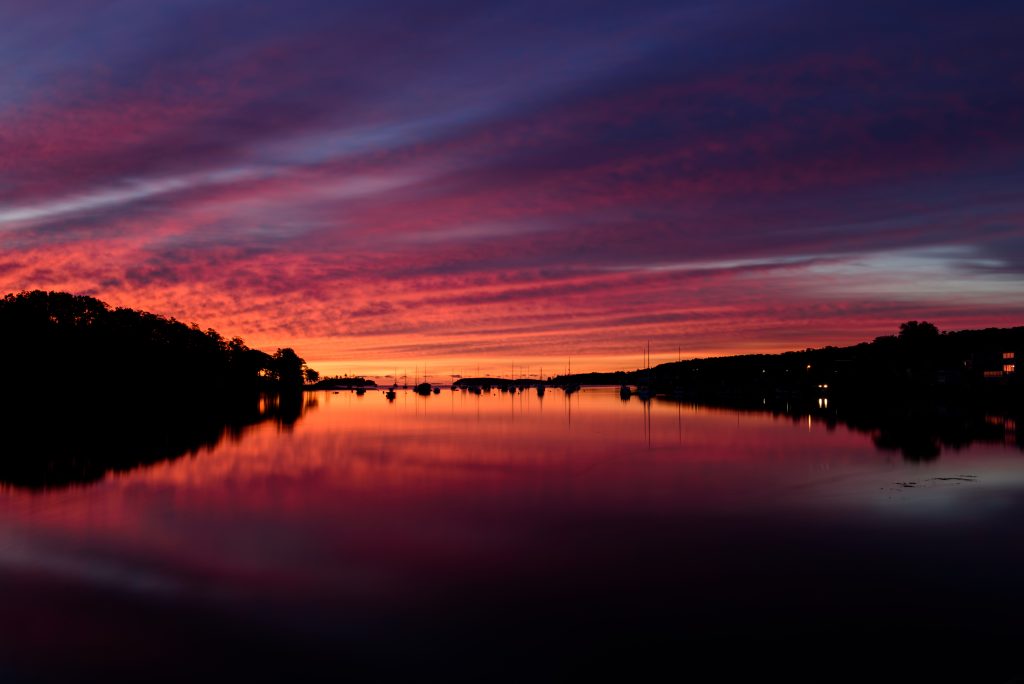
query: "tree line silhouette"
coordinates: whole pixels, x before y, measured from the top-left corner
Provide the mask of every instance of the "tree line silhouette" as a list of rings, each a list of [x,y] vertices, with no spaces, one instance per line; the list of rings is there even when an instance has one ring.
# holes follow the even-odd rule
[[[308,375],[316,375],[291,348],[281,348],[273,354],[250,348],[239,338],[226,339],[213,329],[204,330],[163,316],[127,308],[112,308],[96,298],[60,292],[32,291],[6,295],[0,302],[0,361],[8,391],[23,392],[30,388],[59,386],[85,389],[91,395],[148,385],[164,393],[220,395],[259,392],[300,392]]]
[[[238,435],[247,426],[270,420],[289,430],[314,399],[302,396],[305,381],[315,375],[293,349],[283,347],[272,354],[250,348],[240,338],[226,339],[213,330],[130,308],[113,308],[95,298],[60,292],[30,291],[0,298],[0,426],[5,444],[0,459],[0,483],[27,488],[48,488],[93,481],[112,471],[178,457],[218,443],[224,436]]]
[[[975,442],[1004,443],[1024,450],[1024,432],[1017,428],[1024,423],[1024,383],[1018,363],[1024,356],[1024,327],[942,332],[928,321],[908,321],[900,325],[897,333],[848,347],[828,347],[775,354],[756,354],[690,360],[662,364],[649,369],[561,376],[551,383],[638,385],[660,400],[680,401],[758,412],[766,412],[797,421],[813,415],[831,428],[840,423],[870,435],[878,449],[899,451],[908,460],[932,460],[945,448],[957,449]]]
[[[831,396],[871,398],[903,396],[918,399],[942,396],[972,401],[1020,401],[1024,367],[1018,370],[1017,363],[1024,355],[1024,327],[941,332],[930,322],[907,321],[900,326],[898,334],[879,337],[872,341],[845,347],[834,346],[775,354],[756,354],[688,360],[661,364],[650,369],[564,376],[553,379],[554,384],[573,382],[584,384],[632,384],[650,387],[653,394],[674,395],[703,399],[739,399],[783,397],[814,397],[827,392]]]

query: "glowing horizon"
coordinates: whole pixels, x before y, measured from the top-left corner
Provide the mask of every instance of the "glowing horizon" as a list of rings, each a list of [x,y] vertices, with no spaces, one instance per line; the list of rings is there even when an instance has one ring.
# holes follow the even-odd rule
[[[943,330],[1024,325],[1024,199],[1020,192],[1024,151],[1024,52],[1016,48],[1023,11],[1012,2],[874,4],[808,9],[788,2],[636,3],[595,7],[589,3],[389,4],[325,2],[269,3],[103,0],[87,7],[13,0],[0,7],[0,54],[7,65],[0,114],[0,291],[64,290],[214,328],[264,350],[291,346],[323,375],[364,374],[378,378],[424,366],[439,379],[462,373],[510,374],[512,366],[562,373],[571,354],[575,372],[637,369],[649,340],[654,361],[852,344],[895,332],[902,320],[929,320]]]

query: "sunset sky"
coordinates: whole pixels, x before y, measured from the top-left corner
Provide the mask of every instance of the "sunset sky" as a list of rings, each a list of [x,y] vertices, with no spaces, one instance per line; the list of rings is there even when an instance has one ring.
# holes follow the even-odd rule
[[[574,370],[635,368],[649,339],[654,360],[852,343],[894,332],[904,319],[928,319],[943,329],[1024,325],[1024,4],[1010,2],[530,2],[263,2],[256,0],[3,0],[0,11],[0,290],[65,289],[196,323],[269,350],[289,345],[324,374],[409,372],[425,364],[436,378],[458,372],[564,371],[570,353]]]

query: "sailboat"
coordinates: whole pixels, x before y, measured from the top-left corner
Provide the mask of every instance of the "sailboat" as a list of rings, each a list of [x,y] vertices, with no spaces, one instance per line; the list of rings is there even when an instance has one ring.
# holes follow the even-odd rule
[[[651,382],[650,371],[650,344],[649,341],[645,350],[645,371],[643,384],[638,385],[636,393],[639,398],[645,401],[650,399],[652,395],[652,391],[650,387]]]
[[[395,390],[398,386],[397,379],[397,367],[395,373],[393,377],[393,383],[391,387],[385,392],[385,396],[388,401],[393,401],[397,395]]]
[[[569,395],[579,390],[580,386],[578,383],[568,382],[563,387],[565,394]],[[568,362],[567,379],[571,377],[571,355]]]

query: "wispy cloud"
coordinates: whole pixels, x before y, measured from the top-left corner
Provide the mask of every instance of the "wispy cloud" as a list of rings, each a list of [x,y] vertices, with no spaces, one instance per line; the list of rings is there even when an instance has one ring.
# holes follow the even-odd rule
[[[872,3],[812,8],[788,2],[516,3],[353,4],[311,0],[285,5],[162,1],[73,7],[11,1],[0,8],[0,196],[0,289],[65,288],[211,325],[264,346],[293,345],[318,363],[386,365],[405,353],[434,358],[556,359],[571,351],[604,368],[625,362],[642,341],[699,354],[853,341],[890,331],[903,319],[931,317],[944,328],[1024,322],[1024,203],[1019,192],[1024,151],[1024,54],[1016,48],[1024,12],[1013,2]]]

